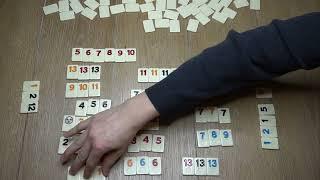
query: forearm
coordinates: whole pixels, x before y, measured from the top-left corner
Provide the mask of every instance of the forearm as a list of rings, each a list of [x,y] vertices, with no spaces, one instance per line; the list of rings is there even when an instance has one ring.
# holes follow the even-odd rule
[[[229,93],[248,86],[258,82],[272,80],[273,78],[294,70],[301,69],[311,69],[320,65],[320,57],[318,45],[320,38],[319,32],[320,26],[319,21],[320,17],[319,13],[311,15],[308,15],[285,21],[275,21],[269,25],[242,33],[238,33],[231,31],[225,41],[218,45],[207,49],[199,55],[188,61],[180,67],[168,77],[162,81],[147,89],[146,93],[151,101],[162,117],[166,118],[173,114],[189,110],[209,99]]]

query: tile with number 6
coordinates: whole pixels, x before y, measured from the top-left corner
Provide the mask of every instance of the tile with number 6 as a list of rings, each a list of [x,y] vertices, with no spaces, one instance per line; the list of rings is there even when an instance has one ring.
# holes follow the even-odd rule
[[[137,173],[137,158],[135,157],[125,157],[124,160],[124,175],[128,176],[131,175],[136,175]]]
[[[94,50],[93,48],[83,48],[83,52],[82,59],[83,62],[93,62],[93,56],[94,58],[93,54]]]
[[[112,102],[110,99],[100,99],[99,112],[101,112],[111,108]]]
[[[149,157],[145,156],[138,156],[137,159],[137,174],[149,174]]]
[[[149,157],[149,174],[152,175],[161,175],[161,158],[159,157]]]

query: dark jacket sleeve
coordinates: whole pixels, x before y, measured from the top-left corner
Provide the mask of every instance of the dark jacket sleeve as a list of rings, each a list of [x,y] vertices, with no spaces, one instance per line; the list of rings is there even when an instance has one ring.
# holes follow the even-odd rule
[[[258,82],[271,80],[276,77],[295,70],[302,69],[313,69],[320,65],[320,13],[313,13],[286,20],[274,20],[271,24],[241,33],[230,31],[225,41],[214,47],[209,48],[205,50],[199,55],[186,62],[162,81],[146,89],[146,94],[160,114],[160,118],[166,118],[181,112],[188,111],[209,99],[227,94],[231,92],[254,84]]]

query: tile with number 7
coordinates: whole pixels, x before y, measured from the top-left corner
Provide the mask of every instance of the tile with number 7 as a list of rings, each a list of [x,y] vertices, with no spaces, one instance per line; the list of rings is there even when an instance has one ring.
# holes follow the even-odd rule
[[[208,131],[204,130],[203,131],[199,131],[195,132],[197,133],[197,141],[198,147],[209,147],[209,140]]]
[[[220,123],[231,123],[230,110],[229,108],[218,108],[219,120]]]
[[[104,62],[105,60],[105,49],[94,49],[93,52],[93,61],[96,62]]]

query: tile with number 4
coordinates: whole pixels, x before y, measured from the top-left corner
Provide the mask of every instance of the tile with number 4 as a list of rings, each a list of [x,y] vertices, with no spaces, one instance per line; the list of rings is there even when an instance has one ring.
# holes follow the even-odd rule
[[[80,65],[78,67],[78,80],[86,80],[90,79],[90,66]]]
[[[152,147],[152,134],[141,134],[139,137],[140,147],[140,151],[151,151]]]
[[[89,86],[88,88],[89,84],[87,83],[77,83],[77,97],[88,97],[89,95]]]
[[[153,135],[152,150],[152,152],[164,152],[164,146],[165,140],[165,136],[157,135]]]
[[[136,53],[136,48],[127,48],[126,51],[127,57],[126,58],[126,62],[135,62],[136,60],[136,55],[137,51]]]
[[[99,97],[100,95],[100,91],[101,87],[100,86],[100,82],[89,82],[89,89],[88,87],[89,91],[89,97]]]
[[[81,62],[82,60],[83,48],[72,48],[72,61],[77,62]]]
[[[218,129],[211,129],[209,130],[208,131],[209,141],[209,145],[212,146],[219,146],[221,145],[220,130]]]
[[[96,62],[104,62],[105,60],[105,49],[93,49],[93,61]]]
[[[88,102],[85,100],[77,100],[76,102],[75,115],[78,116],[86,116],[87,114]]]
[[[159,74],[159,69],[157,68],[150,68],[148,69],[149,73],[148,72],[149,76],[148,82],[159,82],[160,75]]]
[[[79,123],[75,121],[77,120],[76,119],[75,116],[71,115],[65,115],[63,119],[62,131],[64,132],[68,131],[74,127]]]
[[[232,133],[230,129],[226,129],[228,130],[220,130],[221,144],[223,146],[233,146],[233,142]]]
[[[109,99],[100,99],[99,112],[101,112],[111,108],[112,101]]]
[[[135,157],[125,157],[124,160],[124,175],[128,176],[131,175],[136,175],[137,173],[137,158]]]
[[[60,137],[59,145],[58,150],[58,154],[63,154],[66,149],[72,144],[73,140],[74,139],[70,138]]]
[[[137,174],[149,174],[149,157],[145,156],[138,156],[137,159]]]
[[[74,80],[78,79],[78,65],[68,65],[67,68],[67,79],[74,79]]]
[[[99,104],[99,99],[89,99],[88,102],[87,114],[90,115],[94,115],[98,113],[99,112],[99,108],[100,102]]]
[[[101,66],[99,65],[91,65],[90,68],[90,72],[89,79],[93,80],[97,80],[100,79],[101,73]]]
[[[139,144],[138,139],[140,138],[134,137],[128,147],[128,152],[139,152],[140,150],[140,142]]]
[[[219,162],[218,158],[207,158],[207,175],[211,175],[218,176],[219,174]]]
[[[149,157],[149,174],[152,175],[161,175],[161,158],[159,157]]]
[[[139,83],[144,82],[148,82],[149,78],[149,72],[148,68],[139,68],[138,71],[138,82],[141,82]]]
[[[196,164],[195,167],[195,175],[206,175],[207,173],[207,165],[206,158],[195,158],[194,160]]]
[[[219,122],[222,123],[231,123],[230,110],[229,108],[218,108],[219,118]]]
[[[197,131],[197,141],[198,147],[209,147],[209,140],[208,131],[204,130],[202,131]]]
[[[183,158],[182,159],[182,171],[183,175],[193,175],[195,174],[195,170],[194,159],[191,157],[185,157]]]
[[[114,58],[115,62],[125,62],[127,57],[127,53],[126,49],[115,49],[115,54]]]

